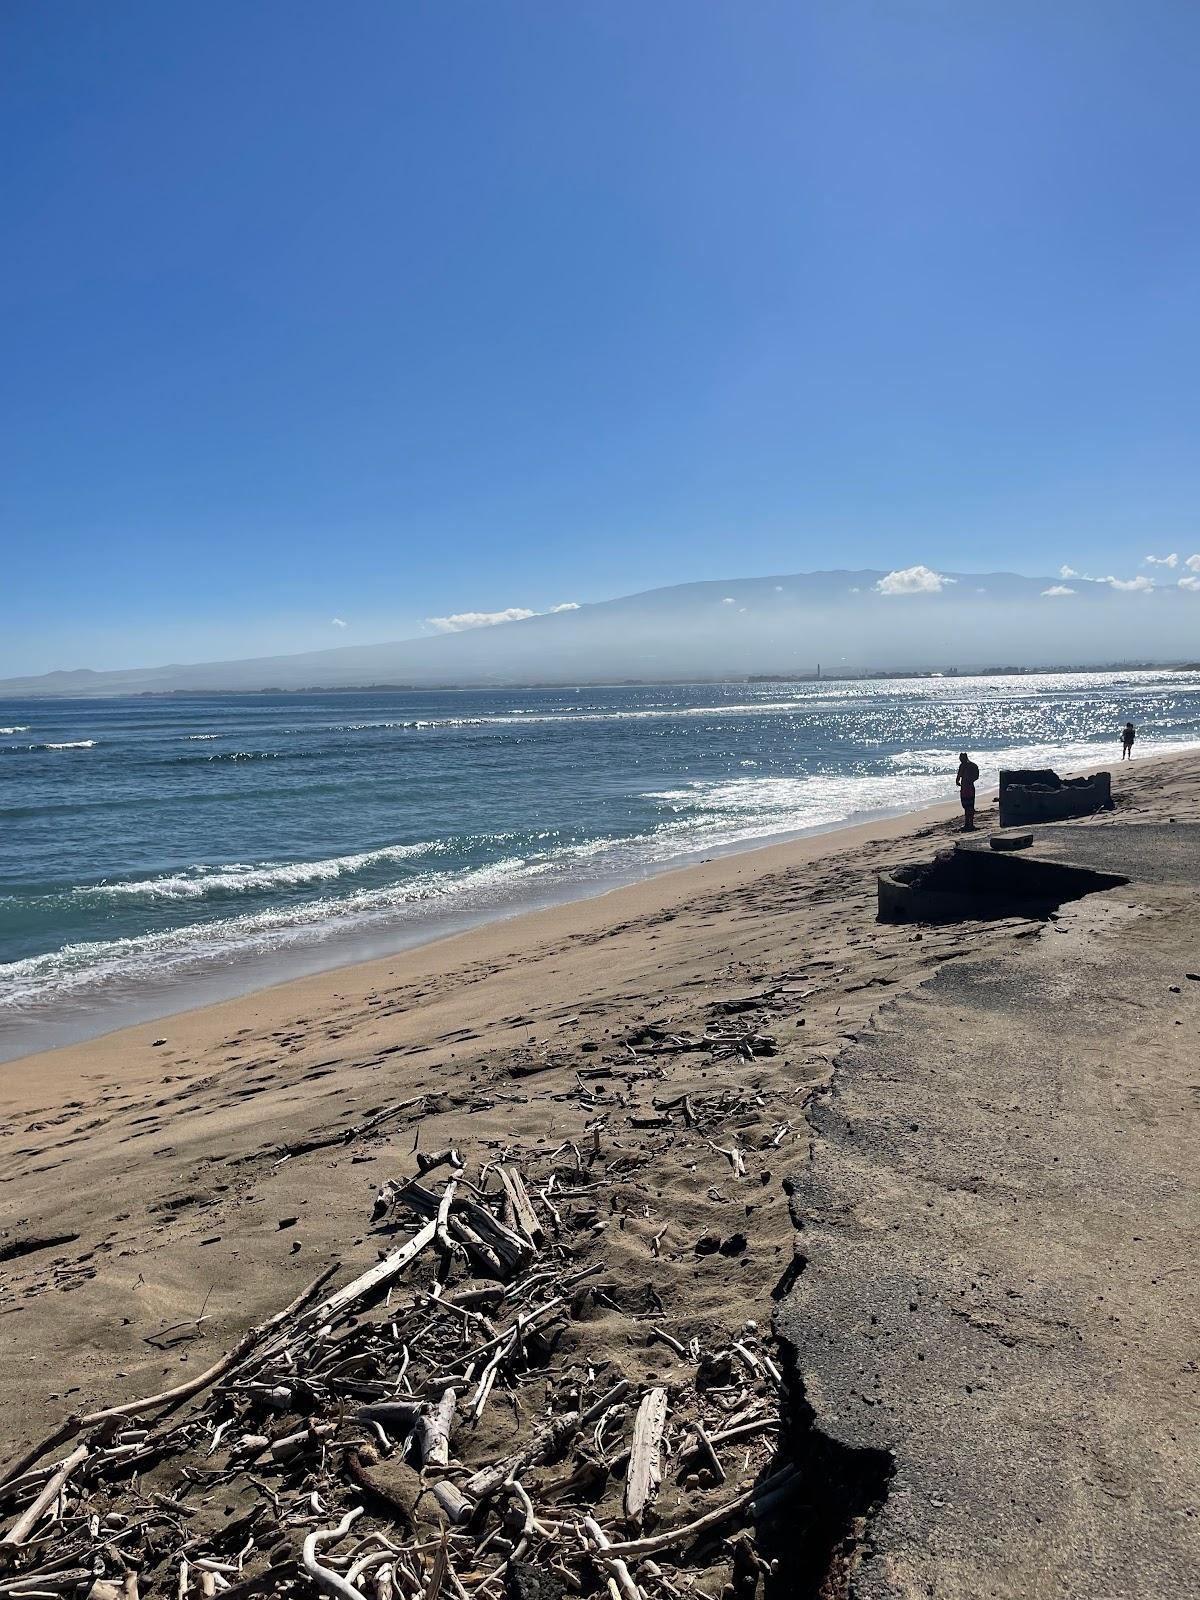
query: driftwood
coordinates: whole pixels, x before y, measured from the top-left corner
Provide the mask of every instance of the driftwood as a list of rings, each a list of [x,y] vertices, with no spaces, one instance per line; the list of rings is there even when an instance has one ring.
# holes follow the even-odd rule
[[[625,1196],[640,1187],[645,1218],[654,1216],[649,1155],[622,1142],[621,1129],[639,1122],[635,1080],[661,1081],[661,1068],[622,1069],[609,1090],[595,1085],[601,1067],[574,1081],[583,1127],[553,1149],[542,1147],[519,1160],[510,1147],[469,1168],[455,1146],[415,1157],[421,1173],[383,1184],[372,1220],[405,1223],[412,1236],[331,1293],[328,1272],[201,1374],[159,1394],[64,1421],[60,1431],[11,1466],[0,1489],[12,1530],[0,1546],[9,1575],[0,1579],[0,1600],[128,1600],[211,1600],[299,1600],[310,1584],[333,1600],[503,1600],[504,1589],[527,1600],[513,1573],[533,1568],[569,1594],[582,1594],[603,1573],[610,1600],[683,1600],[696,1583],[689,1546],[748,1512],[763,1515],[795,1488],[795,1475],[764,1473],[771,1448],[762,1436],[779,1431],[782,1379],[751,1322],[733,1339],[670,1323],[630,1336],[631,1360],[646,1361],[646,1344],[658,1339],[673,1352],[670,1412],[666,1387],[636,1383],[616,1359],[597,1359],[579,1322],[595,1305],[639,1320],[671,1317],[652,1279],[632,1312],[604,1248],[611,1219],[636,1215]],[[720,1146],[736,1172],[744,1129],[761,1123],[759,1090],[720,1082],[654,1116],[656,1142],[680,1140],[703,1161]],[[716,1447],[732,1440],[724,1500],[685,1525],[637,1537],[660,1485],[665,1451],[704,1469],[686,1483],[701,1494],[726,1477]],[[216,1526],[197,1507],[227,1493],[238,1512]],[[83,1433],[69,1457],[39,1465],[56,1443]],[[170,1458],[169,1478],[151,1476],[161,1459]]]
[[[429,1153],[416,1151],[416,1159],[419,1171],[423,1175],[446,1163],[458,1169],[463,1168],[463,1162],[457,1150],[451,1147],[447,1147],[438,1151]]]
[[[607,1549],[611,1556],[625,1559],[653,1555],[682,1544],[719,1525],[742,1510],[799,1486],[799,1476],[796,1468],[790,1467],[749,1488],[739,1495],[684,1525],[639,1538],[610,1544]]]
[[[505,1275],[523,1266],[534,1252],[531,1242],[508,1228],[488,1210],[474,1202],[453,1196],[448,1205],[451,1231],[470,1247],[487,1252],[500,1264]],[[398,1197],[436,1219],[441,1208],[441,1198],[414,1179],[400,1191]]]
[[[496,1170],[512,1208],[513,1217],[516,1225],[534,1247],[539,1247],[544,1241],[545,1233],[530,1200],[526,1186],[517,1168],[501,1164]]]
[[[593,1517],[584,1516],[582,1525],[599,1555],[601,1563],[610,1573],[623,1600],[642,1600],[641,1591],[633,1578],[625,1561],[614,1549],[612,1543]]]
[[[433,1484],[432,1494],[452,1524],[461,1524],[468,1520],[474,1509],[473,1505],[447,1477]]]
[[[517,1475],[532,1464],[550,1459],[575,1435],[599,1417],[627,1393],[630,1386],[629,1381],[623,1379],[585,1411],[573,1411],[543,1426],[528,1445],[496,1465],[484,1469],[467,1480],[464,1489],[468,1497],[480,1501],[487,1499],[497,1491],[506,1480]]]
[[[687,1425],[687,1431],[693,1436],[697,1452],[704,1457],[717,1482],[725,1482],[726,1475],[713,1443],[702,1424],[698,1422],[692,1422]]]
[[[323,1544],[333,1542],[344,1537],[354,1522],[362,1513],[363,1507],[359,1506],[349,1510],[335,1528],[312,1531],[304,1540],[302,1552],[303,1565],[319,1588],[340,1600],[366,1600],[362,1593],[339,1574],[317,1561],[317,1550]]]
[[[455,1411],[457,1397],[454,1387],[447,1387],[436,1405],[421,1407],[413,1427],[414,1438],[423,1464],[445,1467],[448,1463],[450,1433]]]
[[[49,1573],[37,1572],[16,1578],[0,1579],[0,1596],[14,1597],[40,1590],[50,1590],[55,1591],[73,1588],[93,1578],[91,1568],[71,1567]]]
[[[337,1133],[314,1137],[286,1148],[274,1165],[280,1165],[293,1158],[337,1145],[344,1145],[375,1130],[388,1120],[423,1103],[426,1097],[421,1095],[385,1107],[362,1122]]]
[[[401,1272],[434,1238],[436,1223],[430,1222],[402,1247],[386,1256],[374,1266],[314,1308],[308,1315],[309,1322],[325,1323],[342,1312],[344,1308],[384,1285]]]
[[[86,1445],[80,1445],[66,1459],[53,1475],[29,1508],[19,1518],[2,1541],[3,1546],[13,1547],[21,1545],[33,1530],[43,1514],[55,1501],[74,1470],[88,1458],[89,1450]]]
[[[365,1422],[377,1422],[388,1429],[401,1430],[412,1437],[424,1466],[445,1467],[450,1459],[450,1430],[454,1420],[454,1410],[458,1397],[453,1389],[445,1389],[437,1405],[409,1400],[382,1400],[362,1407],[358,1414]]]
[[[337,1270],[335,1264],[326,1269],[287,1307],[264,1323],[250,1330],[237,1345],[210,1368],[184,1383],[154,1395],[65,1420],[61,1427],[11,1465],[5,1475],[4,1484],[18,1477],[48,1451],[83,1430],[92,1428],[112,1419],[138,1415],[167,1406],[175,1406],[214,1384],[224,1373],[232,1369],[277,1328],[291,1319]]]
[[[661,1477],[661,1444],[667,1416],[667,1390],[656,1386],[643,1396],[635,1418],[624,1500],[625,1515],[636,1526],[640,1526],[646,1506],[658,1491]]]

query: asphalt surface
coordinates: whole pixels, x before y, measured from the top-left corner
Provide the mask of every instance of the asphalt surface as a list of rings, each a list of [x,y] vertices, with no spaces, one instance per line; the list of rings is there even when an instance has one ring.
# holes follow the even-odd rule
[[[866,1461],[889,1458],[892,1474],[865,1526],[844,1592],[853,1597],[1200,1597],[1200,984],[1185,975],[1200,970],[1200,826],[1111,825],[1038,828],[1035,852],[1129,877],[1130,884],[1067,905],[1035,934],[1018,929],[1001,958],[954,960],[917,993],[883,1008],[873,1028],[838,1059],[831,1089],[811,1110],[811,1158],[793,1177],[792,1210],[807,1268],[776,1315],[777,1332],[791,1345],[818,1433]]]

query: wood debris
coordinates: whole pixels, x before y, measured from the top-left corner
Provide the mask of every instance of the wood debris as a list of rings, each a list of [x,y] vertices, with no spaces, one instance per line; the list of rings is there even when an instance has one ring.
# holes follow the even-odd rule
[[[4,1470],[0,1491],[0,1600],[150,1600],[222,1600],[321,1593],[343,1600],[493,1600],[524,1592],[518,1576],[530,1565],[561,1594],[676,1600],[715,1564],[729,1570],[725,1539],[759,1507],[777,1503],[796,1475],[776,1458],[784,1396],[776,1365],[746,1330],[715,1352],[651,1324],[636,1335],[644,1349],[661,1345],[670,1378],[639,1385],[613,1362],[581,1359],[587,1316],[628,1307],[628,1289],[609,1274],[602,1249],[613,1185],[630,1180],[653,1156],[618,1149],[605,1112],[592,1119],[592,1100],[607,1093],[633,1117],[637,1099],[594,1073],[575,1088],[588,1120],[588,1139],[468,1168],[456,1148],[416,1157],[417,1172],[385,1182],[375,1202],[374,1224],[401,1236],[372,1267],[330,1290],[332,1268],[195,1378],[152,1396],[70,1418]],[[654,1128],[723,1154],[738,1177],[746,1172],[736,1127],[720,1147],[707,1135],[756,1109],[756,1092],[728,1087],[655,1106]],[[754,1059],[761,1036],[733,1031],[700,1040],[700,1049]],[[656,1495],[668,1473],[687,1497],[660,1526]],[[663,1310],[650,1283],[642,1317]],[[690,1047],[655,1037],[650,1049]],[[646,1029],[625,1051],[648,1048]]]

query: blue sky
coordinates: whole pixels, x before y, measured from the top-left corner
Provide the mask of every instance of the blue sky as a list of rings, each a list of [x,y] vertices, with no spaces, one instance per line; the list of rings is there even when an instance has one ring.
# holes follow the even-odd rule
[[[0,672],[196,659],[414,635],[428,616],[597,599],[673,581],[850,565],[1056,572],[1059,564],[1132,575],[1147,552],[1200,549],[1200,217],[1196,205],[1200,11],[1190,0],[788,4],[659,0],[536,3],[272,0],[193,3],[8,0],[0,15],[3,362],[0,366],[0,531],[5,608]]]

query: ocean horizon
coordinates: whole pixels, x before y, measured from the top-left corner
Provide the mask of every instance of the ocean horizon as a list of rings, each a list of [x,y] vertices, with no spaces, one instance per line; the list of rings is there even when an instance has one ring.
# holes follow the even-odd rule
[[[596,893],[704,858],[953,800],[956,753],[968,748],[980,765],[985,793],[1003,765],[1078,768],[1114,758],[1119,728],[1129,717],[1139,726],[1138,757],[1200,746],[1200,672],[1155,669],[1012,675],[526,689],[328,692],[0,702],[0,1060],[435,939],[493,918]]]

